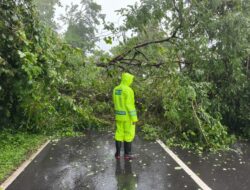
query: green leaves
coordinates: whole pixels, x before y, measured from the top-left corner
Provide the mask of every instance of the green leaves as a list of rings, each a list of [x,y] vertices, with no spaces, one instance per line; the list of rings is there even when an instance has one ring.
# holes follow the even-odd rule
[[[19,56],[21,59],[25,57],[26,55],[26,54],[19,50],[17,51]]]
[[[98,30],[97,27],[103,21],[105,16],[101,13],[101,6],[97,4],[92,0],[81,0],[80,5],[76,4],[72,4],[72,5],[67,7],[66,10],[66,15],[61,17],[62,21],[68,26],[66,31],[64,35],[65,36],[65,40],[70,44],[75,47],[82,48],[83,52],[92,51],[95,45],[95,42],[99,40],[99,38],[95,35]]]
[[[104,40],[106,44],[112,44],[112,37],[108,36],[110,37],[105,37]]]
[[[139,56],[135,57],[144,63],[136,67],[130,67],[123,64],[124,67],[132,71],[138,75],[144,74],[150,83],[143,83],[140,90],[145,90],[142,94],[150,91],[149,98],[142,95],[146,100],[146,106],[150,106],[154,107],[154,111],[164,109],[164,116],[166,119],[166,126],[171,126],[175,131],[166,131],[184,137],[184,141],[192,139],[198,142],[199,146],[200,136],[203,132],[194,128],[200,125],[204,130],[203,139],[208,138],[211,142],[210,147],[217,147],[225,145],[228,139],[232,138],[228,135],[222,135],[227,131],[215,122],[220,122],[222,126],[226,126],[235,130],[245,129],[247,134],[249,130],[249,115],[250,111],[249,100],[249,75],[249,26],[250,11],[249,1],[232,1],[228,2],[215,0],[213,1],[193,1],[189,2],[177,1],[152,1],[142,0],[140,6],[135,5],[119,10],[124,17],[126,22],[122,29],[136,31],[137,36],[127,40],[127,43],[123,46],[124,52],[131,47],[131,41],[137,38],[136,44],[140,44],[157,39],[163,39],[167,36],[177,27],[179,27],[175,38],[169,43],[162,43],[158,45],[152,45],[145,48],[138,48],[148,58],[149,62]],[[155,61],[163,64],[158,68],[148,68],[149,64]],[[156,114],[150,113],[162,121],[162,116],[160,111]],[[194,135],[186,133],[188,129],[196,133],[197,138],[191,137]],[[198,102],[193,111],[191,104],[192,101]],[[212,137],[206,137],[210,135],[216,136],[214,141]],[[127,57],[132,59],[133,53]],[[216,128],[218,131],[209,130]],[[197,118],[193,116],[196,112]],[[149,101],[153,102],[153,106]]]
[[[13,15],[11,18],[14,22],[18,21],[18,19],[17,15]]]
[[[38,77],[41,73],[42,72],[42,68],[41,67],[36,65],[37,61],[37,55],[29,52],[26,52],[24,53],[19,50],[18,49],[18,53],[22,61],[22,65],[21,67],[27,74],[30,82],[33,78],[34,78]]]
[[[148,125],[150,124],[144,124],[146,125],[142,126],[142,130],[144,134],[144,139],[149,140],[155,140],[159,138],[159,127]]]
[[[60,6],[60,4],[59,0],[34,0],[34,4],[35,4],[37,9],[39,13],[39,18],[43,23],[44,24],[54,30],[57,28],[57,25],[54,20],[55,8],[56,5]]]
[[[103,18],[100,14],[100,7],[92,1],[83,1],[84,8],[89,11],[86,16],[77,6],[69,7],[68,14],[65,19],[69,26],[65,35],[68,44],[59,37],[50,29],[40,24],[32,4],[28,1],[18,4],[12,0],[0,5],[0,77],[2,82],[0,88],[0,110],[3,115],[0,119],[0,126],[8,126],[12,125],[36,132],[41,131],[49,133],[68,136],[89,127],[112,126],[113,108],[111,97],[113,86],[119,83],[119,77],[122,71],[132,72],[136,77],[133,85],[136,97],[142,129],[147,139],[163,138],[173,145],[177,145],[187,148],[193,148],[199,151],[226,148],[233,139],[227,132],[225,125],[235,127],[241,126],[245,133],[249,133],[249,82],[248,78],[249,74],[249,11],[247,6],[241,11],[237,2],[229,6],[224,5],[228,2],[216,1],[215,5],[208,1],[182,3],[182,1],[165,1],[159,0],[151,1],[145,0],[141,1],[141,5],[130,6],[120,11],[125,17],[127,23],[118,29],[111,25],[106,27],[116,32],[132,30],[134,37],[126,37],[120,45],[112,49],[112,53],[115,57],[126,54],[125,60],[109,64],[112,59],[111,54],[96,50],[92,55],[83,55],[87,51],[92,50],[97,39],[95,35],[96,27]],[[168,38],[178,26],[177,34],[169,41],[161,40]],[[150,43],[146,46],[134,48],[137,44],[159,41],[163,43]],[[108,44],[112,44],[114,39],[107,37],[103,40]],[[58,0],[46,0],[51,6]],[[52,9],[46,13],[54,13]]]
[[[1,153],[0,158],[0,181],[4,181],[8,175],[20,165],[23,161],[27,159],[27,156],[30,156],[30,153],[36,150],[46,139],[47,138],[41,135],[36,135],[28,133],[12,131],[10,130],[5,130],[0,132],[0,149]]]

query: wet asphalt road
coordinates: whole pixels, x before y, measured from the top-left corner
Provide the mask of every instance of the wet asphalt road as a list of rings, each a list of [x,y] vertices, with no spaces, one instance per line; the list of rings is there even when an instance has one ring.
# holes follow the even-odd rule
[[[224,190],[250,190],[250,142],[242,142],[235,144],[232,148],[237,152],[232,151],[213,154],[203,154],[201,157],[193,154],[191,151],[183,150],[176,148],[173,151],[177,154],[179,158],[187,164],[209,187],[213,189]]]
[[[122,160],[118,163],[114,158],[114,152],[115,150],[112,133],[99,134],[93,132],[84,137],[64,139],[56,143],[52,143],[45,148],[42,152],[26,169],[6,190],[69,190],[73,189],[78,190],[82,189],[101,190],[132,190],[136,189],[141,190],[191,189],[199,189],[196,184],[186,173],[181,170],[174,170],[177,165],[156,142],[145,142],[137,137],[133,145],[133,149],[137,154],[138,158],[131,162]]]
[[[176,163],[157,143],[145,141],[137,137],[133,144],[133,150],[139,157],[131,162],[122,160],[118,161],[114,160],[114,154],[115,148],[113,140],[113,133],[91,132],[84,137],[72,138],[64,139],[58,142],[51,142],[41,153],[26,169],[6,190],[83,190],[87,189],[96,190],[164,190],[169,189],[180,190],[185,189],[196,190],[200,188]],[[250,189],[249,177],[250,161],[249,149],[240,156],[237,154],[221,154],[206,156],[203,158],[198,157],[190,152],[176,149],[175,150],[178,155],[193,171],[197,173],[205,183],[213,189],[217,189],[221,190],[228,189],[233,190]],[[247,145],[240,144],[243,151]]]

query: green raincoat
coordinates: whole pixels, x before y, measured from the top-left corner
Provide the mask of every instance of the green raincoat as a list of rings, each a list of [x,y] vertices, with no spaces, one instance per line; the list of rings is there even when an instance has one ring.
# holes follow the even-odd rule
[[[134,92],[130,86],[132,84],[134,76],[128,73],[123,73],[122,75],[122,79],[121,84],[115,87],[113,91],[113,98],[115,110],[116,128],[115,140],[120,141],[124,141],[129,142],[133,141],[135,134],[135,125],[133,125],[133,123],[138,121],[134,98]]]

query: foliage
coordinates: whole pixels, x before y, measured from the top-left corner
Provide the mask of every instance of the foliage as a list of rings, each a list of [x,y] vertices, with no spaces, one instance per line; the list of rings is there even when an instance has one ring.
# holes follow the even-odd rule
[[[58,37],[51,29],[44,27],[40,24],[34,7],[30,1],[21,2],[11,1],[7,1],[0,5],[1,18],[0,31],[2,35],[0,37],[0,52],[1,62],[0,75],[1,81],[0,88],[1,97],[0,101],[1,109],[1,116],[0,121],[1,127],[18,129],[22,128],[30,131],[37,132],[52,133],[56,130],[59,134],[70,135],[74,131],[83,129],[92,126],[101,126],[102,120],[95,117],[94,112],[94,107],[90,103],[95,101],[95,95],[101,97],[103,93],[98,90],[106,86],[98,84],[104,82],[94,80],[101,75],[101,71],[94,66],[82,53],[82,49],[73,48]],[[92,84],[98,87],[93,89]]]
[[[34,4],[35,4],[39,13],[39,17],[41,21],[49,27],[50,27],[55,30],[56,28],[57,30],[57,25],[54,20],[55,9],[55,5],[60,5],[60,4],[59,0],[34,0]]]
[[[134,36],[118,47],[114,48],[113,52],[118,56],[107,64],[112,68],[129,71],[136,75],[141,84],[135,85],[138,101],[138,105],[142,113],[141,118],[148,126],[161,126],[159,136],[166,139],[170,142],[190,148],[215,149],[225,148],[233,141],[234,137],[228,134],[228,128],[237,132],[249,133],[250,114],[249,97],[249,33],[249,1],[187,1],[157,0],[153,1],[141,0],[139,5],[130,6],[119,11],[126,19],[125,25],[120,27],[120,31],[132,30]]]
[[[96,3],[92,0],[81,0],[81,1],[80,5],[76,4],[72,4],[66,8],[66,16],[62,16],[62,19],[68,26],[67,30],[65,34],[65,40],[70,44],[76,47],[82,48],[84,52],[86,51],[90,51],[94,46],[96,41],[98,41],[98,37],[96,37],[97,27],[97,26],[101,24],[99,23],[104,20],[104,15],[100,13],[101,9],[101,6]]]
[[[250,108],[249,103],[250,93],[249,66],[250,62],[249,55],[249,12],[250,5],[248,0],[213,1],[141,0],[140,5],[136,4],[120,10],[120,14],[126,17],[124,25],[118,28],[110,27],[113,31],[132,32],[133,37],[124,39],[120,44],[112,49],[113,59],[109,53],[92,50],[96,41],[96,27],[104,17],[100,13],[101,7],[91,0],[81,1],[81,6],[73,5],[68,8],[68,14],[63,18],[68,25],[68,29],[63,39],[49,28],[39,22],[38,15],[31,0],[23,1],[10,0],[0,4],[0,110],[1,114],[0,121],[1,128],[10,128],[67,136],[73,135],[78,131],[88,128],[100,128],[106,126],[111,127],[113,122],[113,111],[111,97],[113,87],[119,83],[119,77],[122,71],[129,71],[136,76],[133,86],[136,94],[136,102],[142,129],[147,139],[162,138],[170,144],[198,150],[216,150],[227,147],[235,139],[228,131],[242,132],[246,135],[250,133]],[[112,38],[106,38],[106,43],[112,43]],[[91,55],[85,52],[93,51]]]
[[[157,127],[148,125],[149,124],[146,124],[141,127],[142,129],[143,134],[144,132],[143,136],[144,134],[144,139],[149,140],[155,140],[157,139],[159,135],[159,131],[157,131]]]
[[[45,141],[45,137],[41,135],[32,134],[24,132],[14,132],[9,130],[7,131],[2,131],[0,134],[0,152],[1,150],[0,159],[0,182],[1,182],[21,163],[40,145]]]

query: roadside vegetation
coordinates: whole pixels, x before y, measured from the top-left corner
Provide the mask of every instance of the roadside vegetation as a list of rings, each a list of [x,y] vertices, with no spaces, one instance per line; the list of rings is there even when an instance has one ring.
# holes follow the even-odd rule
[[[250,71],[250,33],[249,29],[250,15],[250,4],[248,0],[213,1],[141,0],[140,3],[120,10],[119,14],[125,18],[124,25],[117,27],[113,24],[105,22],[105,17],[101,12],[101,7],[91,0],[81,0],[82,6],[73,5],[67,8],[67,13],[62,19],[68,27],[64,35],[59,35],[56,31],[57,26],[53,20],[54,12],[54,6],[60,1],[54,0],[39,1],[25,0],[16,1],[12,0],[3,0],[0,5],[0,122],[1,138],[0,142],[1,158],[0,180],[24,159],[28,152],[43,141],[45,136],[72,136],[87,129],[114,128],[113,109],[111,94],[113,87],[119,83],[119,77],[123,71],[130,72],[136,76],[134,85],[140,122],[137,124],[141,128],[145,138],[150,140],[160,138],[169,145],[192,149],[202,152],[207,151],[226,150],[235,140],[238,135],[250,138]],[[115,40],[122,39],[118,45],[112,48],[111,54],[97,49],[94,44],[100,39],[97,35],[97,26],[102,24],[113,34],[103,37],[107,44],[111,44]],[[123,35],[127,33],[132,35]]]
[[[0,153],[1,151],[0,158],[0,182],[3,182],[8,175],[15,170],[17,166],[18,166],[30,156],[41,144],[45,142],[46,138],[45,136],[38,134],[32,134],[25,132],[2,131],[0,135]]]

